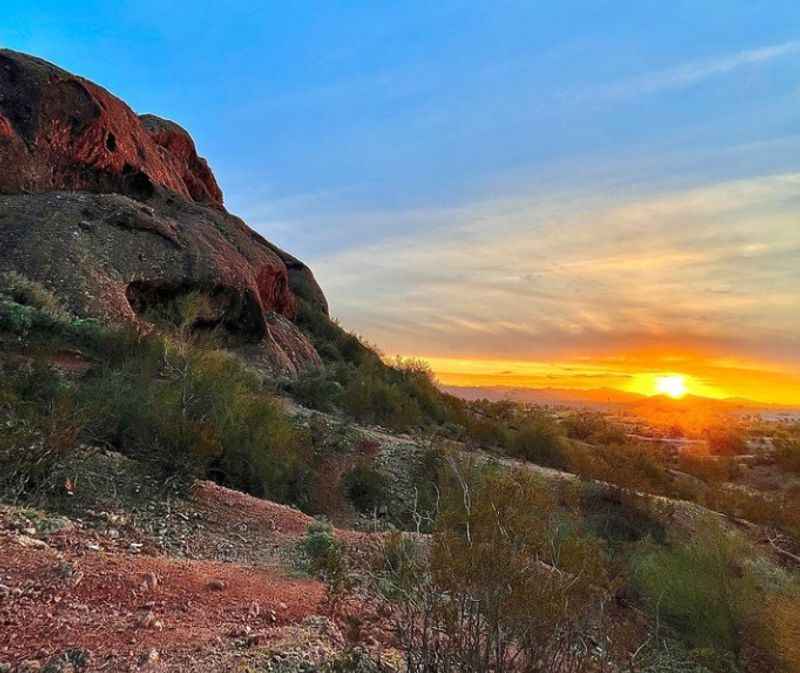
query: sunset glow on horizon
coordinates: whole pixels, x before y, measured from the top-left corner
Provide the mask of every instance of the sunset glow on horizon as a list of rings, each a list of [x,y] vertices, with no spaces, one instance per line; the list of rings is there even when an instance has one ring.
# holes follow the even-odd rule
[[[681,373],[660,368],[657,358],[650,368],[639,358],[612,357],[595,361],[585,359],[569,361],[518,361],[487,359],[462,359],[416,356],[410,356],[427,361],[441,384],[464,387],[498,387],[586,391],[607,389],[646,396],[664,395],[676,400],[691,396],[715,399],[739,398],[765,403],[800,406],[800,371],[787,372],[776,367],[770,368],[762,363],[747,363],[722,360],[692,361],[688,358],[681,360]],[[673,356],[665,359],[674,363],[677,359]]]

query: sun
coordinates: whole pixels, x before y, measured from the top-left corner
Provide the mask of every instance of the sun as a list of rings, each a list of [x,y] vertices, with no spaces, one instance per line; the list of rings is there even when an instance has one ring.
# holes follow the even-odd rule
[[[686,381],[684,376],[678,375],[670,375],[668,376],[657,376],[655,380],[655,387],[657,393],[666,395],[672,398],[677,399],[684,397],[687,393]]]

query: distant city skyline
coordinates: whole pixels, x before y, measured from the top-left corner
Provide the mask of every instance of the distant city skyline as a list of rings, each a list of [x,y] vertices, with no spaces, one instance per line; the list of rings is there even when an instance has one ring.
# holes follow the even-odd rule
[[[189,130],[217,176],[230,210],[312,267],[340,321],[388,353],[425,357],[446,383],[568,388],[614,388],[655,394],[657,377],[684,376],[689,393],[800,405],[800,9],[795,2],[723,1],[662,3],[561,2],[548,7],[526,2],[284,3],[194,3],[8,1],[0,31],[0,45],[39,56],[102,84],[136,109],[173,119]]]

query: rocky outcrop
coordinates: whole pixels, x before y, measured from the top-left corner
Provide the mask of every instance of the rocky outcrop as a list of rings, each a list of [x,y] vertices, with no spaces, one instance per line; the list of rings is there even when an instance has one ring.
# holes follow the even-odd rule
[[[142,120],[123,102],[104,89],[82,78],[72,75],[43,60],[8,50],[0,51],[0,193],[39,192],[61,190],[75,190],[127,194],[137,198],[150,196],[153,185],[159,185],[194,201],[222,207],[222,194],[205,162],[197,156],[191,137],[176,125],[148,115]]]
[[[203,203],[222,204],[223,200],[222,193],[205,159],[198,156],[194,143],[190,135],[176,123],[149,114],[139,116],[144,127],[158,146],[165,162],[183,182],[193,200]]]
[[[15,270],[52,288],[76,313],[110,322],[151,322],[171,316],[190,299],[197,304],[192,329],[218,329],[235,336],[243,351],[277,374],[296,375],[321,363],[311,343],[293,324],[298,295],[327,313],[325,297],[307,266],[264,239],[223,207],[221,192],[207,163],[199,157],[189,134],[176,124],[151,115],[137,116],[129,107],[104,89],[40,59],[0,49],[0,271]]]

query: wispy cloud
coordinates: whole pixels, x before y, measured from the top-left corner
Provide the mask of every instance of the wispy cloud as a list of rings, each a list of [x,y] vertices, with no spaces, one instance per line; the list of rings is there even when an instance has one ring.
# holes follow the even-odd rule
[[[796,259],[800,252],[800,235],[795,214],[800,206],[800,173],[732,181],[614,204],[504,200],[489,201],[437,214],[429,210],[424,217],[444,225],[318,258],[312,264],[327,290],[337,315],[391,352],[412,352],[463,357],[541,358],[615,351],[659,340],[682,348],[707,348],[719,353],[742,353],[798,361],[800,318],[792,308],[800,287]]]
[[[565,97],[576,101],[592,99],[617,99],[657,93],[662,91],[686,88],[713,77],[730,73],[744,67],[767,63],[786,56],[800,54],[800,39],[777,44],[741,51],[711,59],[685,63],[678,66],[614,82],[567,93]]]

